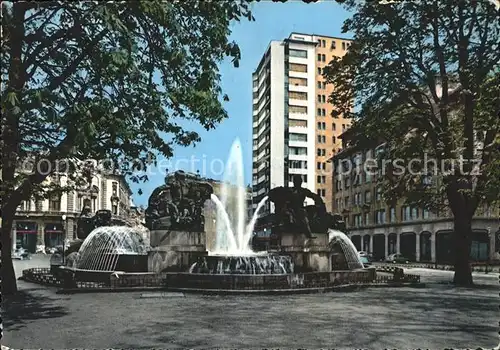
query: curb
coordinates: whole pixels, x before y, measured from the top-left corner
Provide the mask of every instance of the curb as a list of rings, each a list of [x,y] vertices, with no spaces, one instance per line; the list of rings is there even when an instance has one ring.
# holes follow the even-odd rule
[[[150,287],[111,288],[83,288],[59,289],[56,294],[98,293],[117,292],[130,292],[153,291],[178,292],[184,293],[201,294],[226,295],[254,295],[307,294],[313,294],[329,292],[347,292],[367,288],[407,287],[416,288],[424,288],[427,286],[423,283],[413,283],[396,282],[392,283],[378,283],[356,284],[350,284],[337,286],[308,288],[295,288],[291,289],[245,290],[213,289],[187,288]]]

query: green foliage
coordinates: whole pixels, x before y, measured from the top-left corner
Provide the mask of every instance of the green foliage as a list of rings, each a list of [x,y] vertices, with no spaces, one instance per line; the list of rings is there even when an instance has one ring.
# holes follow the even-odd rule
[[[150,163],[154,162],[158,153],[171,158],[174,145],[188,146],[200,141],[199,134],[180,127],[180,121],[186,119],[198,121],[205,129],[212,129],[227,116],[221,102],[229,98],[221,91],[218,64],[228,56],[237,67],[240,57],[240,51],[236,43],[229,41],[230,23],[245,18],[253,20],[248,0],[232,1],[133,1],[100,3],[92,2],[2,2],[2,82],[2,110],[9,115],[5,121],[12,133],[9,138],[7,127],[4,133],[4,146],[15,151],[15,159],[19,160],[29,155],[45,158],[52,154],[54,160],[70,156],[101,159],[110,157],[119,164],[139,160]],[[20,173],[21,178],[10,184],[16,187],[27,177]],[[3,162],[2,168],[12,167],[14,158],[9,163]],[[133,169],[120,169],[131,175]]]
[[[425,168],[414,161],[413,173],[393,174],[394,167],[388,165],[384,195],[389,200],[405,197],[408,203],[429,208],[436,211],[448,206],[454,211],[472,216],[478,205],[498,200],[500,195],[499,173],[500,87],[500,28],[495,7],[489,1],[455,0],[434,1],[430,0],[397,2],[388,4],[353,0],[344,2],[346,7],[355,14],[344,23],[344,31],[354,33],[354,41],[344,58],[334,59],[325,70],[325,78],[335,88],[329,100],[336,108],[334,113],[354,117],[354,125],[365,137],[385,143],[385,157],[393,160],[402,159],[407,166],[412,159],[435,159],[438,166]],[[459,159],[474,159],[474,162],[460,164]],[[427,184],[425,175],[431,175],[433,183]]]

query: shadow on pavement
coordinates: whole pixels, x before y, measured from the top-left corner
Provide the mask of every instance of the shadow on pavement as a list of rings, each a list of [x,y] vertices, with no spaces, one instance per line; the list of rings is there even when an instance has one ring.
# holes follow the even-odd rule
[[[2,303],[3,315],[2,314],[4,329],[10,331],[18,330],[26,326],[30,321],[42,319],[48,319],[62,317],[68,314],[66,308],[57,305],[57,299],[30,292],[30,289],[26,289],[22,290],[19,290],[17,294],[13,296],[5,296]]]

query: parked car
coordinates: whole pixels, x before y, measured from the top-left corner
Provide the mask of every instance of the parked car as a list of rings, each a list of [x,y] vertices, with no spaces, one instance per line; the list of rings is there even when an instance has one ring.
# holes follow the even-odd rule
[[[371,262],[372,258],[372,254],[365,251],[359,251],[358,253],[360,257],[364,257],[368,258]]]
[[[23,260],[29,260],[31,257],[30,253],[28,251],[21,247],[17,247],[14,251],[12,255],[13,260],[14,259]]]
[[[410,262],[410,259],[406,257],[405,257],[401,254],[392,254],[387,257],[386,262],[395,263],[404,263],[406,264]]]
[[[372,264],[369,259],[365,256],[361,256],[360,259],[363,264],[364,267],[368,267],[372,265]]]

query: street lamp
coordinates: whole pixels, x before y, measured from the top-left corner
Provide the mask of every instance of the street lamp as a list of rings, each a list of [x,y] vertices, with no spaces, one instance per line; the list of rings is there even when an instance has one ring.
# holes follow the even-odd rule
[[[65,249],[66,231],[66,215],[63,214],[62,216],[63,226],[63,243],[62,260],[62,264],[64,267],[65,263]]]

